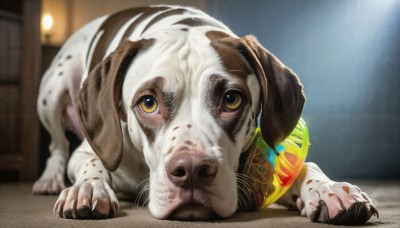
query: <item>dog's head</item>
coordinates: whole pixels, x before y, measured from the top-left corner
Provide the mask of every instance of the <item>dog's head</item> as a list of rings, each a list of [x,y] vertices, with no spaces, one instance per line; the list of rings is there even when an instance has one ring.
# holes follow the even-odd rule
[[[220,31],[208,31],[200,27],[195,29],[159,32],[139,41],[123,41],[115,51],[92,70],[85,82],[78,98],[78,113],[87,139],[108,170],[113,171],[117,169],[122,158],[123,140],[130,140],[135,147],[143,152],[145,160],[150,170],[149,209],[156,218],[201,219],[208,219],[214,216],[229,217],[238,209],[238,175],[239,159],[243,148],[250,142],[257,124],[257,116],[260,116],[263,137],[268,144],[273,147],[287,136],[295,126],[301,114],[304,102],[303,89],[296,75],[256,41],[255,37],[249,36],[239,38],[228,35]],[[122,134],[121,123],[126,129],[127,134]]]

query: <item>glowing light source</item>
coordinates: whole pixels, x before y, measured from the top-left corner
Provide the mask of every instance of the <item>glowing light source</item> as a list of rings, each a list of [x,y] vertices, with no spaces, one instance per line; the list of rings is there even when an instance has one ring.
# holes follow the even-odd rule
[[[42,23],[42,27],[45,34],[49,34],[53,26],[53,19],[51,15],[50,14],[46,14],[43,16]]]

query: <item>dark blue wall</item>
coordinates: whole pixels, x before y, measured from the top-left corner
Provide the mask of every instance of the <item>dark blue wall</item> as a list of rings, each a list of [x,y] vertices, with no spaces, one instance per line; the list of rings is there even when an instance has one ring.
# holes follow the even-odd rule
[[[297,73],[305,86],[307,101],[303,116],[309,127],[312,145],[307,160],[317,162],[329,176],[335,178],[400,178],[400,0],[333,0],[329,1],[313,0],[279,0],[274,1],[266,0],[259,1],[237,0],[208,0],[206,6],[209,14],[221,20],[239,35],[253,34],[257,36],[260,42]]]

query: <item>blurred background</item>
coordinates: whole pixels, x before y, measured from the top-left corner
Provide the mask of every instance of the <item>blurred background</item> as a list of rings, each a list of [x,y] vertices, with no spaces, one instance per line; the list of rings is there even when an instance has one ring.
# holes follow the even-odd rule
[[[251,34],[256,35],[261,43],[298,74],[304,84],[307,100],[303,116],[308,125],[312,143],[307,160],[317,162],[332,179],[400,179],[400,0],[331,0],[327,1],[313,0],[186,0],[175,1],[117,0],[0,0],[0,181],[34,181],[43,169],[48,155],[49,136],[39,124],[36,112],[36,97],[41,76],[64,41],[77,29],[97,17],[131,7],[153,4],[178,4],[196,7],[225,23],[240,36]],[[74,146],[78,143],[70,133]]]

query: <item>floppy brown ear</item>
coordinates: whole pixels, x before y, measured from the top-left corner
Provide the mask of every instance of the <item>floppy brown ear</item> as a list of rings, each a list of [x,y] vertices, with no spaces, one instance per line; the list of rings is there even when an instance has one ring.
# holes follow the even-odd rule
[[[305,97],[303,91],[303,87],[299,79],[294,72],[281,63],[275,56],[259,44],[255,37],[251,36],[246,36],[241,39],[244,44],[244,50],[242,53],[255,71],[259,81],[261,89],[261,129],[262,135],[267,144],[273,148],[287,137],[295,127],[301,115],[305,101]]]
[[[120,113],[124,111],[120,105],[122,87],[126,72],[132,61],[139,51],[150,44],[152,40],[142,40],[134,42],[127,40],[121,42],[114,52],[101,62],[94,67],[84,82],[80,91],[77,97],[77,113],[86,138],[93,149],[100,158],[105,168],[111,171],[115,171],[119,165],[122,158],[123,138],[120,122]]]

